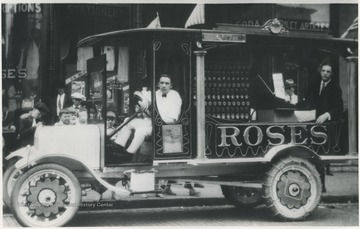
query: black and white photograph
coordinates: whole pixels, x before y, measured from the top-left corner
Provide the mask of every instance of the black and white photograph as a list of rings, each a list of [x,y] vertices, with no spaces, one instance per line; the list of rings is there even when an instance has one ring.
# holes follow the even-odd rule
[[[358,122],[358,0],[286,1],[213,0],[195,1],[47,1],[29,3],[9,0],[1,2],[2,46],[2,227],[9,227],[221,227],[325,227],[359,227]]]

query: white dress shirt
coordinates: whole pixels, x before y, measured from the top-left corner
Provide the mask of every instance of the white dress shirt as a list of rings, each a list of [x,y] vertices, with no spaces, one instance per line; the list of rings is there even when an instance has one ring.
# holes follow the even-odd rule
[[[65,94],[59,95],[58,93],[57,100],[57,104],[56,102],[57,106],[57,114],[59,117],[60,110],[63,109],[64,103]]]
[[[157,108],[162,119],[167,123],[175,123],[179,118],[181,110],[182,101],[180,96],[179,93],[174,90],[170,90],[166,95],[166,97],[163,97],[161,90],[157,90],[156,93],[156,100]]]
[[[289,96],[291,95],[285,95],[285,101],[289,102],[291,104],[296,105],[298,102],[298,96],[294,94],[293,95]]]

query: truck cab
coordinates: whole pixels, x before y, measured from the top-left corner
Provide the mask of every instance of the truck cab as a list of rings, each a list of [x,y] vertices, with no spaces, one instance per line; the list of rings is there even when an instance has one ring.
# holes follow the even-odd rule
[[[308,96],[319,77],[318,66],[325,59],[337,63],[348,63],[347,73],[337,65],[333,70],[333,80],[337,82],[343,77],[347,78],[349,94],[355,93],[355,69],[357,58],[351,55],[357,48],[357,41],[333,38],[326,34],[310,34],[290,30],[275,19],[260,28],[248,28],[243,26],[222,24],[212,30],[165,28],[124,30],[95,35],[85,38],[78,43],[79,49],[91,49],[95,57],[85,60],[86,68],[75,81],[84,81],[87,107],[86,124],[73,126],[47,127],[36,130],[35,144],[11,153],[6,159],[18,159],[6,174],[8,202],[19,222],[27,226],[56,226],[63,225],[70,220],[77,210],[72,204],[81,201],[81,184],[89,183],[95,187],[111,190],[125,198],[131,195],[161,191],[157,184],[159,179],[200,182],[221,185],[225,197],[236,206],[266,204],[274,214],[288,220],[301,220],[316,211],[323,189],[326,165],[338,161],[356,160],[356,102],[349,97],[346,111],[341,110],[339,116],[321,124],[316,124],[316,110]],[[135,119],[145,116],[151,120],[151,135],[146,137],[136,154],[146,157],[146,161],[131,160],[119,150],[115,140],[119,132]],[[166,123],[160,114],[155,93],[158,89],[159,76],[164,73],[173,76],[172,89],[178,92],[182,101],[179,118],[175,123]],[[292,81],[297,103],[287,101],[284,83]],[[146,110],[135,108],[142,98],[134,94],[150,94],[151,105]],[[114,127],[109,130],[107,117],[109,110],[115,114]],[[125,185],[119,188],[114,185],[120,181]],[[243,195],[243,190],[250,191],[251,195]]]

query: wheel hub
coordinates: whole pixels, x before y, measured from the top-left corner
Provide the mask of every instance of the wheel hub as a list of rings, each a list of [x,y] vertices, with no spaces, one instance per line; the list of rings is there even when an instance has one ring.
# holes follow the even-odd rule
[[[64,202],[68,195],[65,192],[65,185],[60,185],[58,179],[51,180],[49,177],[44,180],[40,179],[40,180],[36,182],[35,186],[31,186],[29,190],[30,190],[30,194],[28,195],[27,199],[29,203],[29,209],[34,211],[37,216],[43,215],[48,218],[51,214],[59,214],[59,208],[64,207]]]
[[[55,203],[56,199],[56,193],[52,190],[48,189],[44,189],[40,191],[38,195],[38,200],[41,205],[46,206],[51,206]]]
[[[298,195],[299,195],[300,191],[300,188],[298,184],[294,183],[290,185],[289,184],[289,189],[288,191],[290,195],[294,197]]]
[[[277,195],[281,203],[286,206],[290,209],[294,208],[298,209],[302,206],[306,204],[308,199],[311,195],[310,190],[311,185],[306,179],[306,177],[297,171],[293,172],[289,171],[282,175],[277,185]]]

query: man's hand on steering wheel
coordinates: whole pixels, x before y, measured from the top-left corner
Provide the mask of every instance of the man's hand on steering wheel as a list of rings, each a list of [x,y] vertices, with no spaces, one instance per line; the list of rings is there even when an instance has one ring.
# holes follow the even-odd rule
[[[138,104],[139,108],[142,112],[147,111],[149,107],[149,103],[146,101],[138,101]]]

